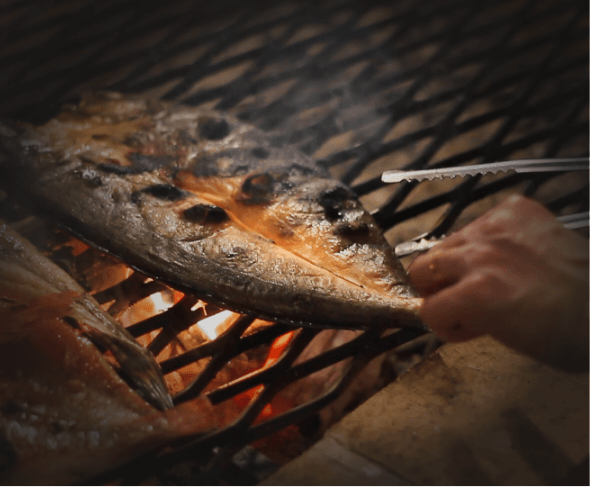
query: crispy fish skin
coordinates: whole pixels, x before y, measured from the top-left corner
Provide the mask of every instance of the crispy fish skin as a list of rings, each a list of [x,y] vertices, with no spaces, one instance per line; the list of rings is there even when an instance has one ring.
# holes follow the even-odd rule
[[[127,373],[146,400],[160,409],[172,408],[172,401],[166,388],[161,370],[150,353],[138,344],[128,332],[101,309],[97,302],[90,296],[64,271],[40,253],[32,244],[12,230],[8,225],[0,220],[0,282],[3,292],[0,298],[10,304],[11,300],[18,300],[21,295],[31,299],[66,293],[72,297],[67,316],[89,335],[93,340],[112,352],[123,370]],[[23,331],[18,327],[12,331],[8,322],[3,328],[0,341],[8,341],[12,333],[17,337]]]
[[[269,320],[343,328],[366,328],[378,325],[423,327],[416,313],[421,301],[409,285],[403,270],[376,224],[347,187],[332,178],[305,155],[290,147],[273,147],[263,132],[226,114],[113,93],[88,95],[76,106],[68,106],[55,118],[39,128],[24,124],[0,124],[0,169],[23,183],[23,189],[71,231],[88,242],[119,257],[142,272],[215,303]]]

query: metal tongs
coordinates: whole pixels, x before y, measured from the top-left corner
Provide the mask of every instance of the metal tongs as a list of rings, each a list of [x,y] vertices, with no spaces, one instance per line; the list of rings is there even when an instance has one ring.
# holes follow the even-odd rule
[[[442,242],[445,236],[438,238],[427,238],[427,234],[424,234],[412,240],[398,244],[395,248],[395,253],[397,257],[403,257],[418,252],[422,252],[426,251]],[[590,226],[590,212],[582,212],[574,214],[558,217],[557,220],[561,222],[566,229],[576,229]]]
[[[426,180],[441,179],[447,177],[453,178],[457,176],[461,177],[478,175],[491,174],[513,170],[518,173],[537,172],[576,171],[589,170],[590,164],[590,157],[582,157],[578,158],[538,159],[525,159],[455,167],[404,171],[406,170],[395,170],[385,171],[382,175],[382,181],[386,183],[395,183],[403,181],[415,180],[419,181]]]
[[[382,175],[382,181],[388,183],[414,180],[418,181],[440,179],[447,177],[453,178],[457,176],[472,176],[480,174],[494,174],[511,170],[521,173],[532,172],[577,171],[590,170],[590,157],[581,157],[579,158],[540,159],[526,159],[456,167],[406,171],[402,170],[385,171]],[[427,234],[419,236],[412,240],[398,244],[395,248],[395,252],[398,257],[409,255],[416,252],[425,251],[440,243],[444,237],[438,238],[426,238]],[[590,211],[564,216],[558,218],[567,229],[574,229],[590,226]]]

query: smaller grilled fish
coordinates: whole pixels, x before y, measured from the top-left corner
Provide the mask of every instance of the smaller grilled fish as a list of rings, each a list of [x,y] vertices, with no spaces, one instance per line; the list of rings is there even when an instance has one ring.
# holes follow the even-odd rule
[[[402,267],[373,219],[350,190],[305,155],[290,147],[274,147],[263,132],[224,113],[173,105],[161,101],[110,93],[85,96],[77,106],[68,106],[55,118],[39,128],[24,124],[0,124],[0,169],[67,228],[86,241],[121,258],[141,272],[220,305],[269,320],[343,328],[365,328],[377,325],[423,327],[416,312],[421,302],[409,284]]]
[[[129,333],[100,308],[97,302],[90,296],[64,271],[40,253],[32,244],[10,229],[4,222],[0,221],[0,303],[9,309],[13,302],[21,303],[24,295],[27,301],[43,298],[50,295],[70,297],[66,315],[66,319],[89,335],[94,341],[113,353],[123,371],[129,376],[144,398],[159,409],[166,409],[172,407],[172,402],[165,385],[161,370],[150,353],[138,344]],[[0,342],[6,342],[16,339],[24,333],[20,323],[15,324],[5,323],[0,333]]]
[[[112,351],[127,374],[134,378],[144,397],[161,409],[170,406],[170,399],[164,387],[160,372],[152,358],[89,297],[60,269],[42,255],[29,243],[0,222],[0,485],[42,484],[47,485],[80,484],[177,438],[201,434],[227,425],[233,418],[219,413],[204,396],[187,403],[161,412],[139,396],[121,379],[85,333]]]

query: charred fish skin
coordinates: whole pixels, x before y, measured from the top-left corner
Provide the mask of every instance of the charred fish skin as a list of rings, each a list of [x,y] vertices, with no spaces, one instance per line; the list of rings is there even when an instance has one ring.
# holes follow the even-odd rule
[[[378,325],[423,327],[416,314],[421,302],[407,281],[405,273],[377,225],[350,190],[304,154],[291,147],[273,147],[264,132],[223,113],[113,93],[86,95],[78,105],[67,107],[55,118],[39,128],[24,124],[5,125],[0,131],[0,170],[24,183],[22,188],[65,227],[89,243],[119,257],[141,272],[215,303],[266,319],[298,324],[348,328],[366,328]]]

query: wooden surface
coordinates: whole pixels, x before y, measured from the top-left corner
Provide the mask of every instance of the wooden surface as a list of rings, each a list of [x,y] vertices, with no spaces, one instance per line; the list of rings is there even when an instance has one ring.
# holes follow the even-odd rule
[[[583,465],[588,456],[589,426],[588,414],[589,374],[569,374],[557,371],[513,352],[490,338],[485,337],[467,343],[447,345],[355,410],[329,431],[315,447],[277,472],[265,482],[269,485],[347,485],[354,484],[377,485],[393,484],[458,485],[552,485],[573,481],[572,472],[584,473]]]

